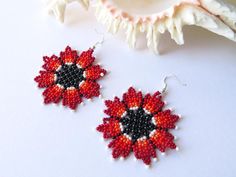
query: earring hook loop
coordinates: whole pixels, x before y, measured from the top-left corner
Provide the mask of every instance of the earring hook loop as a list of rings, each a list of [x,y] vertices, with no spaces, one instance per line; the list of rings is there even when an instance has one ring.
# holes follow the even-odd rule
[[[105,37],[104,33],[98,32],[97,29],[94,29],[97,34],[102,35],[102,39],[101,40],[96,42],[93,46],[92,49],[94,50],[98,45],[102,45],[105,41]]]
[[[166,93],[168,86],[167,81],[169,81],[167,80],[171,78],[175,78],[175,81],[176,79],[179,83],[179,84],[185,87],[187,86],[187,84],[182,82],[175,74],[171,74],[173,75],[166,76],[163,80],[164,86],[161,92],[162,94]]]

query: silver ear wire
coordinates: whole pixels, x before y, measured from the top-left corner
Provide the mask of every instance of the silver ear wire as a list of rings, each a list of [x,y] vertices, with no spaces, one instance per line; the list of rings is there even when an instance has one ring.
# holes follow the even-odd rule
[[[179,84],[183,86],[187,86],[187,84],[182,82],[175,74],[171,74],[173,75],[166,76],[163,81],[164,85],[164,86],[161,92],[162,94],[166,92],[167,90],[168,85],[167,84],[167,80],[171,78],[175,78],[179,83]]]
[[[95,49],[98,45],[102,45],[105,41],[105,37],[104,33],[101,33],[96,30],[98,29],[94,29],[97,34],[102,35],[102,40],[99,41],[94,44],[92,48]]]

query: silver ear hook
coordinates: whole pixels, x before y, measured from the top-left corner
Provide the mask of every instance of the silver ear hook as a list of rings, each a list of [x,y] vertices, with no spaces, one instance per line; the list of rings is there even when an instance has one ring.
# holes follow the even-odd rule
[[[164,85],[163,90],[162,88],[161,94],[164,94],[167,90],[168,85],[167,84],[167,80],[171,78],[175,78],[179,83],[179,84],[183,86],[187,86],[187,84],[182,82],[176,75],[172,74],[173,75],[167,76],[165,77],[163,81]]]
[[[98,45],[102,45],[105,41],[105,37],[104,33],[101,33],[96,30],[98,29],[94,29],[97,34],[102,35],[102,40],[99,41],[94,44],[92,48],[95,49]]]
[[[105,41],[104,36],[103,36],[102,40],[95,43],[92,48],[95,49],[98,45],[102,45],[104,42]]]

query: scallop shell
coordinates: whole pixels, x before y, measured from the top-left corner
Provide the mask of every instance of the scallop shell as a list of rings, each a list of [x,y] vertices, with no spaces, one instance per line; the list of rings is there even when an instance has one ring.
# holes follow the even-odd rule
[[[158,47],[160,35],[167,31],[171,34],[171,38],[178,44],[180,45],[184,44],[183,33],[183,26],[188,25],[194,25],[202,27],[210,31],[236,42],[236,9],[233,5],[236,0],[221,1],[223,0],[167,0],[163,1],[159,0],[131,0],[127,1],[121,0],[98,0],[94,2],[96,9],[95,15],[99,21],[105,24],[110,32],[115,33],[123,28],[126,31],[127,41],[131,47],[135,47],[137,37],[138,33],[146,33],[147,42],[147,46],[154,51],[158,53]],[[64,13],[66,5],[72,1],[76,1],[82,4],[86,9],[89,5],[89,0],[51,0],[49,10],[53,11],[56,16],[62,21],[64,20]]]

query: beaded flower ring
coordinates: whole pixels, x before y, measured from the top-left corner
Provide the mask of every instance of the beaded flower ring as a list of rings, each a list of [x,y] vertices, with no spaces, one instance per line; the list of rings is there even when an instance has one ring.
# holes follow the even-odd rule
[[[78,105],[82,103],[82,97],[89,99],[100,96],[100,85],[95,81],[106,74],[106,70],[102,69],[100,65],[93,65],[95,58],[93,54],[95,47],[91,48],[87,51],[83,51],[79,56],[77,51],[71,49],[68,45],[65,50],[66,51],[61,52],[59,57],[55,55],[49,57],[45,56],[44,59],[45,64],[42,66],[44,70],[40,71],[40,75],[35,78],[39,88],[46,88],[43,93],[44,99],[44,104],[53,103],[58,103],[62,100],[63,105],[75,110]]]
[[[104,139],[112,139],[108,146],[108,147],[112,149],[112,155],[115,159],[120,157],[124,158],[128,157],[131,151],[133,151],[136,158],[142,160],[146,165],[150,165],[152,157],[155,160],[157,157],[155,148],[163,153],[169,148],[178,150],[178,148],[174,142],[174,136],[168,130],[176,128],[175,123],[179,120],[180,116],[172,114],[172,110],[164,110],[163,107],[165,104],[162,100],[162,93],[164,93],[166,89],[166,85],[162,92],[157,92],[153,94],[149,94],[143,95],[141,91],[137,91],[132,87],[129,88],[127,92],[123,94],[122,101],[116,96],[113,101],[109,100],[104,101],[107,108],[104,112],[110,117],[108,118],[104,118],[102,124],[97,127],[97,131],[102,132]]]

